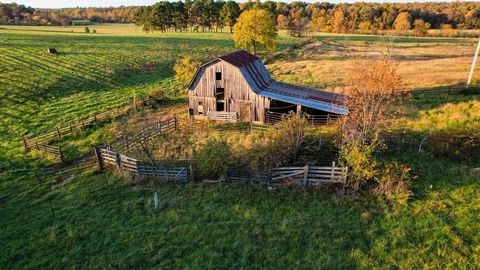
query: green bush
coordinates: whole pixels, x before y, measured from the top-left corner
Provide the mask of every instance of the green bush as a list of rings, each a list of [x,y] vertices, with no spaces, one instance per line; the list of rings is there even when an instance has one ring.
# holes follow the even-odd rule
[[[197,163],[197,169],[200,177],[212,179],[217,179],[222,176],[226,174],[231,163],[231,150],[228,143],[224,140],[215,138],[209,138],[204,144],[200,146],[195,156]]]
[[[90,33],[90,31],[89,27],[85,27],[84,30],[85,33]]]

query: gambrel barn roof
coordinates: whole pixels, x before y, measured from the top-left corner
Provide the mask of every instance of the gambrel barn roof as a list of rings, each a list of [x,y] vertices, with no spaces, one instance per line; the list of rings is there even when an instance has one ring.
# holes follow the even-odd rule
[[[189,89],[193,90],[207,67],[219,61],[224,61],[238,68],[245,79],[251,88],[256,94],[273,99],[300,105],[336,114],[345,115],[348,113],[348,108],[344,106],[346,99],[345,95],[290,84],[276,81],[270,75],[267,69],[259,58],[243,50],[240,50],[217,58],[201,66],[197,71],[189,85]]]

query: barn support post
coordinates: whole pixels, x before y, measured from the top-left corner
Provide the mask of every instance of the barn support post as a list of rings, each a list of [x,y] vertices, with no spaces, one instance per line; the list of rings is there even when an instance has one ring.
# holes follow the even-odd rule
[[[296,114],[299,115],[301,114],[301,105],[298,105],[297,103],[296,108]]]
[[[98,147],[94,147],[94,153],[97,159],[99,166],[99,167],[102,172],[105,168],[103,159],[100,149]]]

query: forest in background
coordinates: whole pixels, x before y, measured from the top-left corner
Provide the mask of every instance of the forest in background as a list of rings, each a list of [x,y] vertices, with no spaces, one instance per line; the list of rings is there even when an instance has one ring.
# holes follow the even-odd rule
[[[275,18],[279,29],[288,30],[291,35],[300,35],[309,31],[317,31],[341,33],[356,33],[375,34],[387,30],[409,32],[417,36],[425,36],[429,29],[441,29],[444,36],[457,36],[456,30],[473,29],[480,29],[480,2],[462,2],[440,3],[435,2],[421,3],[361,3],[344,4],[292,2],[288,3],[270,1],[238,3],[233,1],[192,0],[174,2],[161,1],[151,6],[137,7],[95,8],[36,9],[22,5],[12,4],[0,4],[0,24],[55,25],[62,25],[66,26],[74,24],[76,20],[84,20],[97,23],[128,23],[135,22],[143,27],[147,31],[222,31],[226,28],[230,30],[243,10],[259,7],[269,10]]]

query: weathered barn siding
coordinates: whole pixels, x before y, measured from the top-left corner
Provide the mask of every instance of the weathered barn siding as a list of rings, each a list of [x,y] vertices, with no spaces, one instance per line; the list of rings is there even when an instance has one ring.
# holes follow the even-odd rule
[[[250,109],[251,121],[257,121],[264,122],[265,118],[265,110],[269,108],[269,99],[256,94],[251,88],[244,76],[237,67],[229,63],[223,61],[217,60],[203,67],[202,77],[200,75],[195,86],[191,91],[189,97],[189,104],[195,115],[199,114],[199,102],[202,102],[203,106],[204,114],[208,111],[216,111],[216,104],[215,91],[217,83],[216,78],[216,72],[222,72],[222,77],[219,84],[225,89],[225,111],[230,112],[236,112],[242,115],[241,108],[241,103],[247,102],[251,103]]]

